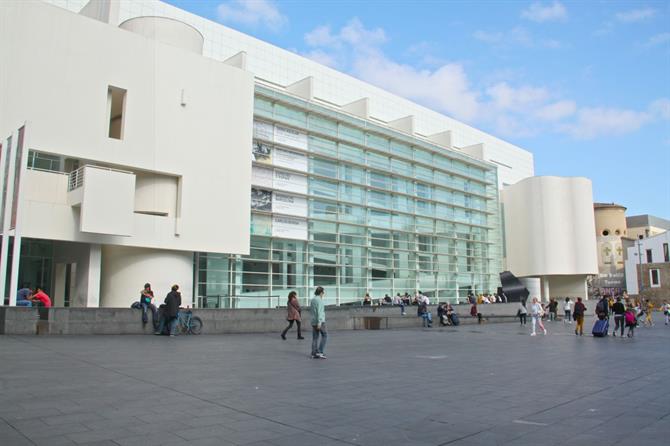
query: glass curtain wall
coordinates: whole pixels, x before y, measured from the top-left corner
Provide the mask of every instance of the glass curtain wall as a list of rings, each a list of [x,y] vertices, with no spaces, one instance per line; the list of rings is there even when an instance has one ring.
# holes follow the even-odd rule
[[[241,308],[283,305],[289,291],[296,290],[304,304],[317,284],[324,287],[328,304],[341,304],[361,300],[367,291],[374,298],[419,290],[442,301],[461,301],[469,292],[495,292],[499,282],[502,252],[497,173],[494,166],[439,147],[388,128],[292,97],[268,88],[256,86],[253,160],[250,255],[244,256],[204,253],[197,254],[197,291],[201,305]]]

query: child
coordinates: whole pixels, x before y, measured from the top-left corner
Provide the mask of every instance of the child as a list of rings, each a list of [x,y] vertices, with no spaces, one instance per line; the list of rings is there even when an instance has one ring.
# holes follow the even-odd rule
[[[625,314],[625,323],[626,325],[629,329],[627,336],[629,337],[633,337],[634,335],[634,330],[637,324],[637,320],[635,314],[635,309],[631,307],[628,307]]]

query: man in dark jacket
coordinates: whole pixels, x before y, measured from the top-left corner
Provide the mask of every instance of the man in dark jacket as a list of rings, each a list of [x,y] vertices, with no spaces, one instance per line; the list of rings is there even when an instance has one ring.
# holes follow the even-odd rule
[[[170,336],[175,336],[178,319],[178,313],[181,302],[181,295],[178,284],[171,287],[171,292],[168,293],[164,301],[164,306],[161,306],[161,315],[159,328],[156,334],[162,334],[166,324],[169,328],[169,332]]]
[[[617,295],[616,301],[612,307],[612,311],[614,314],[615,327],[614,329],[613,336],[616,336],[616,331],[620,328],[620,336],[623,337],[625,321],[624,320],[626,310],[624,305],[621,301],[621,297]]]

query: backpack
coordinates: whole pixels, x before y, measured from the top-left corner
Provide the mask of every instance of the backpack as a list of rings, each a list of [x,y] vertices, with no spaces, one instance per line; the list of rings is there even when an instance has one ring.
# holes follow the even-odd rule
[[[627,325],[634,325],[636,324],[636,320],[635,315],[631,312],[626,312],[625,315],[625,321]]]
[[[599,301],[596,307],[596,314],[600,313],[604,313],[604,305],[602,301]]]
[[[136,301],[132,303],[130,308],[133,309],[142,309],[141,303]]]

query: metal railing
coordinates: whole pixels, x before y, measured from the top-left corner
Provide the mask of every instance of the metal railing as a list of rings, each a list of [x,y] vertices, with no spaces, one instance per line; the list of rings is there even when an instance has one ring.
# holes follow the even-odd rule
[[[68,188],[68,192],[79,188],[83,186],[85,180],[84,176],[84,172],[85,168],[92,168],[111,172],[115,172],[134,175],[134,173],[130,171],[123,170],[100,166],[89,164],[87,164],[73,171],[69,175]]]

